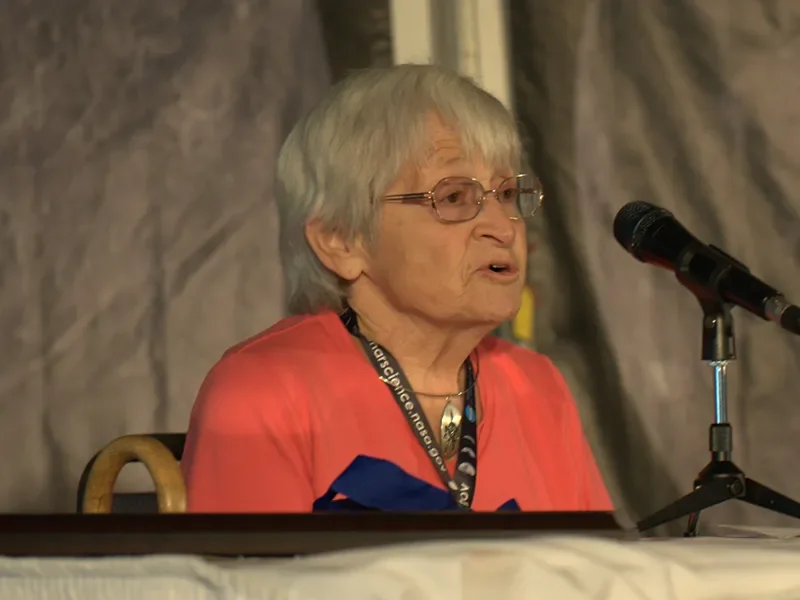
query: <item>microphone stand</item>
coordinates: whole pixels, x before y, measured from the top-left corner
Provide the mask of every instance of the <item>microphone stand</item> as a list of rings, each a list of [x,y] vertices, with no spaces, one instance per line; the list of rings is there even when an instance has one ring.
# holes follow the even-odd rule
[[[709,444],[711,460],[696,478],[693,491],[639,522],[636,528],[641,532],[652,529],[660,525],[688,516],[688,521],[684,537],[696,537],[700,512],[729,500],[735,499],[791,517],[800,519],[800,503],[746,476],[743,471],[732,462],[733,430],[728,420],[727,407],[727,364],[736,358],[734,329],[731,305],[717,298],[706,299],[699,298],[703,311],[702,358],[713,370],[715,416],[709,431]]]

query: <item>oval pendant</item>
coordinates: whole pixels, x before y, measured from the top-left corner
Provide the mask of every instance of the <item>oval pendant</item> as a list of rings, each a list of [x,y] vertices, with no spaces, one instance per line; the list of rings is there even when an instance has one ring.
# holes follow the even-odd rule
[[[442,452],[445,459],[449,460],[456,456],[460,440],[460,435],[462,415],[458,408],[448,401],[442,414],[440,425],[440,431]]]

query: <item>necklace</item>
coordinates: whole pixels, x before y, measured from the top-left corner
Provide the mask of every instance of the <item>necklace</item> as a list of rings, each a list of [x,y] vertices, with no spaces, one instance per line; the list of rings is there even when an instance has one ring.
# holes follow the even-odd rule
[[[357,314],[346,304],[340,318],[347,331],[358,339],[377,376],[386,386],[393,396],[404,417],[457,506],[461,509],[469,509],[474,495],[478,465],[475,385],[480,362],[476,355],[474,368],[471,360],[465,360],[463,367],[465,371],[466,390],[449,396],[464,396],[463,418],[461,422],[457,456],[458,463],[452,475],[444,458],[441,446],[435,438],[435,427],[429,423],[419,402],[400,365],[390,352],[379,344],[366,338],[359,330]]]
[[[447,401],[440,420],[440,430],[442,453],[445,459],[449,460],[456,456],[460,439],[462,415],[461,411],[451,403],[448,396]]]
[[[424,396],[436,398],[445,398],[446,402],[444,409],[440,418],[440,442],[442,454],[446,460],[450,460],[457,455],[461,435],[462,413],[451,401],[451,398],[458,398],[463,396],[474,388],[477,382],[480,367],[479,363],[477,372],[471,384],[465,389],[456,393],[446,394],[430,394],[414,391],[417,396]],[[387,378],[379,376],[379,380],[391,385]]]

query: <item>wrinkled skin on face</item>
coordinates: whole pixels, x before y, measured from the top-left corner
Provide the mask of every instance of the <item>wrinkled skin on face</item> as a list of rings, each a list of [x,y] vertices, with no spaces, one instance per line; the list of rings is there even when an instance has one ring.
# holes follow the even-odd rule
[[[474,219],[461,223],[441,223],[429,205],[387,203],[382,206],[376,239],[366,250],[360,273],[353,286],[354,295],[377,295],[396,310],[440,324],[451,324],[456,327],[484,324],[491,327],[513,318],[518,309],[526,270],[526,239],[524,222],[511,220],[493,194],[486,199],[482,212]],[[480,157],[472,158],[464,155],[458,136],[435,119],[429,121],[431,147],[420,166],[409,165],[387,191],[387,195],[428,191],[444,177],[474,177],[488,190],[496,188],[503,180],[516,174],[511,168],[499,171],[488,167]],[[498,277],[486,268],[492,262],[507,262],[513,264],[515,272]]]

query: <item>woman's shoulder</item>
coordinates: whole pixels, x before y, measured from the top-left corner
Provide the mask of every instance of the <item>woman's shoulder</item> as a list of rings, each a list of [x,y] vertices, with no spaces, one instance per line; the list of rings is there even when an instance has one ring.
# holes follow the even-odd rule
[[[295,360],[299,358],[308,358],[309,354],[318,354],[320,350],[340,346],[345,333],[337,315],[331,311],[318,314],[288,316],[278,321],[265,330],[232,346],[223,355],[222,360],[234,356],[258,357],[282,360]]]
[[[270,402],[270,398],[297,399],[305,388],[315,385],[326,372],[340,369],[339,363],[349,360],[352,353],[348,352],[346,331],[337,329],[338,317],[332,312],[316,315],[291,316],[281,320],[262,332],[229,348],[212,368],[205,378],[198,397],[198,402],[204,405],[222,403],[229,407],[233,405],[263,405]]]
[[[526,371],[549,372],[555,368],[551,360],[545,355],[494,336],[489,336],[482,341],[478,349],[480,359],[491,363],[502,369],[522,369]]]
[[[562,375],[550,358],[545,355],[496,337],[491,336],[484,339],[479,348],[479,360],[490,365],[493,371],[501,375],[502,380],[521,393],[529,391],[538,397],[545,397],[551,401],[571,401],[571,397],[565,381]]]

